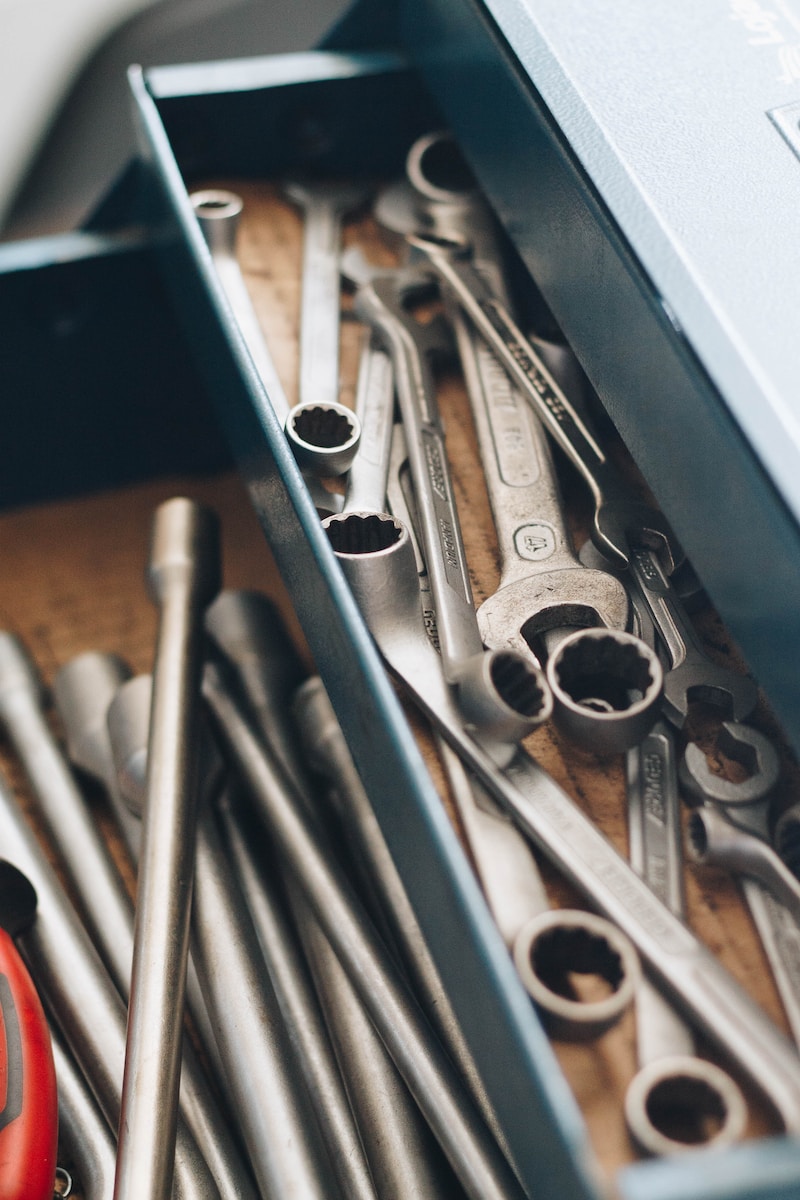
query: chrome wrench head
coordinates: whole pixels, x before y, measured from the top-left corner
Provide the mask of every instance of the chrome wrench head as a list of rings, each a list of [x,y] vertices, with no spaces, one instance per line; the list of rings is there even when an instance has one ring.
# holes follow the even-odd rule
[[[626,750],[643,738],[656,720],[663,687],[663,672],[656,654],[634,635],[618,631],[595,628],[577,631],[565,638],[547,661],[547,676],[554,698],[554,720],[565,735],[582,747],[600,754],[613,754]]]
[[[411,537],[403,524],[387,514],[351,512],[326,518],[323,525],[340,562],[358,558],[360,565],[357,574],[360,588],[368,588],[370,608],[380,622],[420,624],[421,618],[419,586]],[[466,722],[487,739],[509,745],[516,743],[550,716],[551,698],[541,673],[533,670],[522,656],[503,651],[482,653],[465,660],[458,684],[458,692]]]
[[[687,745],[679,769],[679,778],[684,789],[695,802],[712,803],[720,808],[732,823],[769,841],[769,815],[770,797],[779,779],[781,766],[776,746],[767,736],[752,727],[736,722],[725,722],[717,733],[716,748],[730,759],[744,767],[748,773],[746,778],[734,781],[712,771],[708,758],[699,746],[692,742]]]
[[[601,1036],[616,1024],[633,1002],[640,977],[638,958],[629,940],[605,918],[580,910],[553,909],[533,916],[518,932],[511,951],[522,982],[537,1008],[547,1031],[556,1039],[575,1041],[591,1040]],[[602,996],[584,996],[572,981],[577,978],[602,980]]]
[[[284,432],[302,470],[322,478],[344,474],[351,464],[360,440],[360,423],[354,413],[344,405],[331,401],[317,404],[312,401],[302,402],[291,408],[286,416],[280,411],[285,401],[281,388],[277,410],[280,419],[284,419]],[[236,262],[236,238],[243,206],[243,200],[234,193],[219,189],[211,189],[193,193],[190,197],[195,214],[212,256]],[[260,344],[255,350],[258,354],[258,364],[271,397],[276,396],[275,369],[271,362],[264,368],[263,348]],[[249,302],[247,314],[243,313],[240,299],[236,317],[248,330],[254,321]]]
[[[660,1156],[731,1145],[743,1136],[747,1122],[747,1110],[741,1091],[728,1073],[707,1060],[688,1055],[676,1055],[657,1059],[639,1070],[626,1091],[625,1114],[628,1129],[638,1149],[645,1154]]]

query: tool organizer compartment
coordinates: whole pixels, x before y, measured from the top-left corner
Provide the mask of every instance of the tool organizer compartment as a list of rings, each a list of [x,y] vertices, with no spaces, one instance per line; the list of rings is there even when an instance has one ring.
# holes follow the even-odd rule
[[[153,301],[139,333],[148,355],[132,354],[126,334],[118,337],[122,355],[160,364],[143,378],[169,399],[171,418],[139,413],[138,448],[119,469],[125,483],[139,473],[168,474],[165,480],[0,516],[7,559],[19,556],[19,574],[2,585],[4,622],[28,639],[47,677],[76,650],[91,646],[127,655],[136,669],[146,669],[154,619],[135,582],[151,507],[171,491],[197,494],[222,512],[227,585],[265,588],[276,595],[327,686],[364,782],[530,1195],[596,1197],[611,1191],[629,1197],[749,1197],[760,1200],[792,1195],[800,1184],[800,1151],[750,1087],[748,1139],[730,1151],[639,1163],[625,1132],[620,1101],[635,1064],[632,1018],[594,1044],[549,1044],[497,935],[458,839],[449,793],[426,724],[389,683],[217,282],[187,195],[197,187],[227,187],[241,194],[245,203],[239,246],[240,263],[289,398],[296,394],[301,228],[299,215],[280,193],[280,183],[293,172],[387,183],[401,175],[406,153],[415,138],[442,124],[441,114],[408,63],[392,54],[324,54],[131,73],[142,154],[74,247],[76,287],[91,296],[98,267],[109,303],[120,280],[148,288]],[[786,1021],[736,885],[720,872],[698,867],[688,873],[689,924],[783,1029]],[[499,578],[494,534],[462,383],[453,372],[444,377],[440,393],[476,603],[492,592]],[[622,851],[626,852],[623,762],[572,749],[547,725],[530,736],[530,752]],[[7,250],[0,296],[21,288],[33,296],[64,276],[42,246],[38,265]],[[718,661],[745,669],[716,612],[706,607],[695,616],[707,651]],[[342,322],[341,400],[353,402],[360,330],[355,321]],[[347,224],[346,237],[388,264],[394,253],[368,214]],[[582,541],[589,521],[588,500],[574,471],[560,464],[573,530]],[[83,489],[77,473],[48,489],[47,476],[9,496],[13,505]],[[93,490],[116,482],[90,447],[81,474]],[[247,489],[230,473],[214,475],[226,457],[204,408],[209,402]],[[552,902],[582,905],[556,870],[543,863]],[[619,467],[644,488],[636,466],[610,426],[604,432]],[[780,800],[788,805],[797,783],[796,765],[784,742]],[[752,724],[783,738],[766,699],[762,699]],[[154,462],[148,433],[164,424],[172,440]],[[698,709],[692,734],[708,746],[715,723]],[[86,342],[110,318],[99,305],[86,318]],[[102,403],[103,379],[89,381],[90,406]],[[42,578],[40,551],[50,560],[49,578]],[[52,404],[52,380],[38,384]],[[131,376],[129,404],[142,383]],[[57,343],[55,320],[43,337]],[[92,597],[81,596],[83,579],[91,584]]]

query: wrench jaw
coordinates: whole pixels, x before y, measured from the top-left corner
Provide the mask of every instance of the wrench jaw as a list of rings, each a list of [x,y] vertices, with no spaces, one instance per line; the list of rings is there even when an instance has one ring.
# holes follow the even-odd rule
[[[515,937],[512,952],[517,971],[537,1010],[547,1031],[554,1039],[581,1042],[594,1040],[615,1026],[633,1002],[641,975],[638,957],[630,941],[610,922],[598,915],[578,910],[550,910],[536,915],[524,924]],[[587,978],[593,976],[602,980],[605,994],[599,998],[583,999],[571,982],[574,976]]]
[[[630,1135],[639,1151],[649,1156],[666,1156],[693,1151],[729,1146],[743,1138],[747,1123],[747,1108],[740,1090],[729,1074],[709,1061],[688,1055],[669,1055],[650,1062],[639,1070],[629,1085],[625,1097],[625,1118]]]
[[[547,676],[554,698],[554,721],[562,732],[579,746],[602,755],[624,752],[643,739],[657,719],[663,688],[663,670],[656,654],[634,635],[612,630],[587,629],[577,631],[564,639],[547,662]]]
[[[716,805],[731,823],[765,840],[770,841],[770,797],[779,779],[781,766],[777,749],[767,737],[756,729],[734,722],[724,722],[718,733],[716,742],[717,750],[747,769],[748,777],[742,780],[734,781],[712,772],[707,757],[698,745],[689,742],[684,752],[679,768],[679,778],[684,791],[693,802]]]
[[[678,665],[665,673],[663,714],[676,729],[683,729],[689,714],[690,706],[694,703],[710,704],[729,720],[739,723],[745,721],[755,710],[759,698],[758,685],[750,676],[735,674],[730,668],[720,667],[705,659],[701,665],[693,662]]]

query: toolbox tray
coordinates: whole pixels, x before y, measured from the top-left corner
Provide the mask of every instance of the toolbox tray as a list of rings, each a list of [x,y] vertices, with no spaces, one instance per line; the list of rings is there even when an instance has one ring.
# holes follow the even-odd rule
[[[598,1197],[606,1192],[580,1113],[498,935],[320,524],[303,482],[225,302],[186,193],[195,179],[226,175],[275,180],[293,170],[387,178],[400,173],[408,144],[444,119],[419,76],[399,54],[318,53],[131,72],[131,85],[142,150],[86,230],[70,237],[0,250],[0,311],[15,315],[14,329],[37,329],[34,346],[29,334],[6,338],[3,372],[17,390],[19,477],[1,498],[7,504],[25,503],[167,470],[212,469],[226,462],[228,451],[214,431],[218,422],[247,485],[252,501],[449,994],[528,1189],[537,1197]],[[758,1200],[796,1195],[800,1186],[800,1147],[783,1137],[750,1142],[725,1152],[624,1167],[612,1182],[618,1194],[633,1198],[747,1197]],[[113,441],[119,415],[131,422],[127,437]],[[39,418],[26,420],[35,404]]]

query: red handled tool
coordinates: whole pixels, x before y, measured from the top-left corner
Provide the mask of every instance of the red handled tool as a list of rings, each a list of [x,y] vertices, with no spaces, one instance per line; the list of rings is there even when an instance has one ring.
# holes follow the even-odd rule
[[[52,1200],[56,1167],[58,1125],[56,1079],[49,1031],[40,999],[13,939],[33,923],[36,909],[36,893],[27,878],[10,863],[0,860],[0,1200]]]

